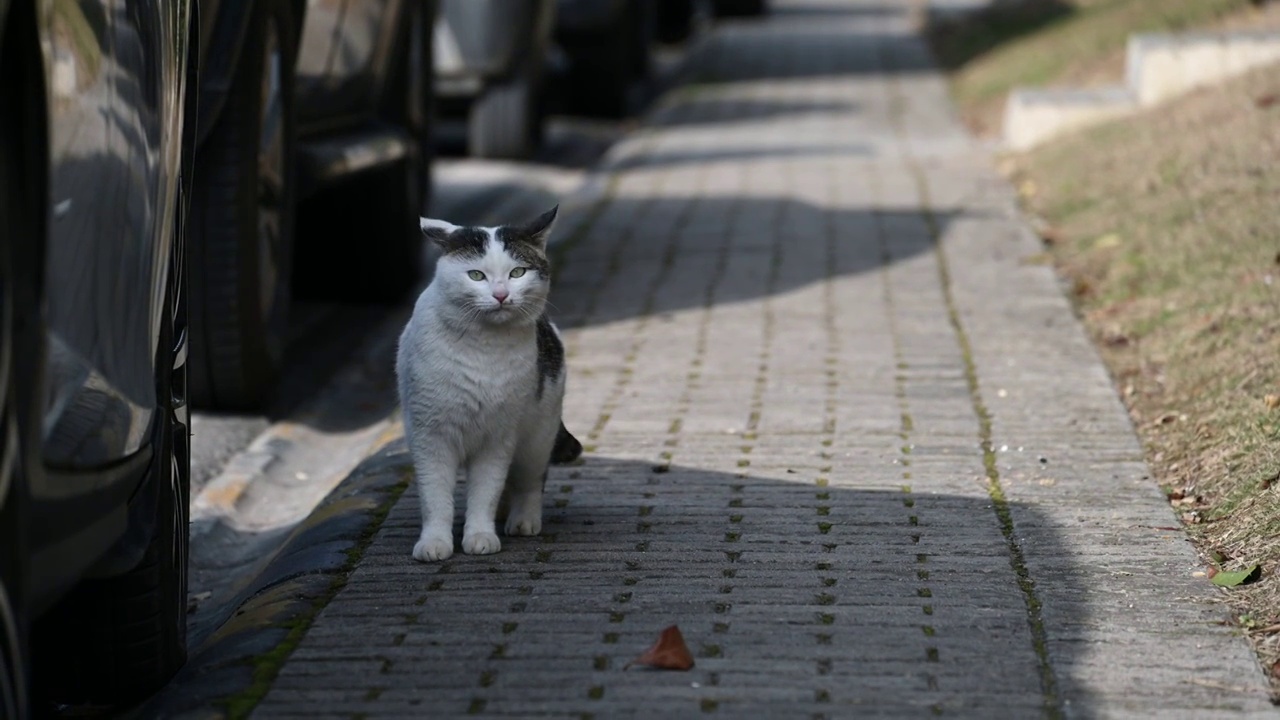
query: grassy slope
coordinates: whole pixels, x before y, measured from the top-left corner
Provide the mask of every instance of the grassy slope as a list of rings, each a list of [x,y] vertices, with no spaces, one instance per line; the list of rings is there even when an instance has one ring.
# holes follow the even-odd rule
[[[1143,440],[1156,478],[1168,490],[1206,557],[1221,551],[1226,570],[1260,562],[1265,569],[1261,582],[1229,591],[1232,602],[1269,668],[1280,656],[1280,628],[1263,629],[1280,623],[1280,406],[1280,296],[1280,66],[1272,66],[1220,87],[1190,95],[1155,111],[1054,142],[1015,161],[1026,201],[1052,228],[1052,256],[1074,286],[1076,304],[1113,374]]]
[[[964,23],[935,25],[931,33],[935,53],[944,66],[954,68],[954,92],[966,121],[981,134],[997,132],[1005,98],[1009,90],[1018,85],[1095,84],[1100,81],[1117,82],[1122,78],[1123,50],[1129,34],[1136,32],[1178,30],[1215,24],[1230,16],[1250,11],[1250,0],[1026,0],[1020,3],[1002,5]]]

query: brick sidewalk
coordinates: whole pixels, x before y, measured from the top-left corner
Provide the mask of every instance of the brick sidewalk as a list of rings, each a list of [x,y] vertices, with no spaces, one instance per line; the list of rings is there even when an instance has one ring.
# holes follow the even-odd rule
[[[601,171],[609,189],[599,210],[566,220],[583,228],[560,269],[554,299],[571,358],[566,422],[589,447],[584,464],[551,473],[543,537],[505,540],[503,553],[424,566],[410,559],[419,521],[412,488],[397,503],[346,586],[322,611],[256,711],[256,717],[779,717],[1148,717],[1272,715],[1263,677],[1245,641],[1230,633],[1174,517],[1146,472],[1140,449],[1102,366],[1046,267],[1024,261],[1040,249],[1013,214],[1009,195],[959,125],[906,15],[888,3],[777,3],[769,20],[721,26],[695,59],[690,83],[669,94],[644,130],[615,149]],[[622,669],[668,625],[678,623],[698,662],[689,673]]]

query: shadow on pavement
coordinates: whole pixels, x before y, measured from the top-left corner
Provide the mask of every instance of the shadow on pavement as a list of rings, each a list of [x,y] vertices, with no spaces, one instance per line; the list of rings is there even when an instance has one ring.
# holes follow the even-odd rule
[[[1015,2],[1002,2],[975,8],[967,12],[945,11],[927,12],[925,32],[939,63],[945,68],[952,70],[957,69],[1001,47],[1068,17],[1078,11],[1071,4],[1060,0],[1019,0]]]
[[[932,221],[941,235],[956,213],[942,210],[928,217],[916,210],[826,209],[790,197],[717,195],[712,197],[614,198],[590,232],[597,241],[570,246],[562,254],[561,267],[554,281],[552,318],[563,327],[580,328],[660,314],[761,299],[844,276],[880,271],[888,264],[933,251],[934,241],[927,229]]]
[[[851,101],[825,100],[820,101],[806,100],[785,101],[748,98],[727,99],[698,97],[695,91],[689,91],[693,96],[680,102],[681,115],[677,117],[671,116],[658,118],[655,125],[659,127],[672,127],[686,125],[731,125],[737,122],[753,122],[772,118],[854,112],[858,109],[857,104]]]
[[[895,437],[864,437],[824,449],[815,435],[810,459],[796,458],[793,465],[738,472],[713,469],[735,450],[714,452],[702,468],[673,464],[659,473],[649,461],[590,455],[577,466],[553,468],[546,489],[544,531],[539,538],[505,538],[502,553],[423,565],[409,556],[419,528],[414,488],[393,509],[339,596],[332,600],[272,686],[296,699],[300,691],[325,713],[387,715],[428,709],[439,716],[464,715],[480,701],[488,714],[516,708],[523,712],[697,711],[700,707],[839,716],[856,709],[907,715],[962,711],[1021,717],[1040,716],[1063,680],[1047,673],[1016,557],[1002,530],[1001,512],[978,484],[945,466],[980,466],[980,457],[914,458],[916,479],[904,480]],[[361,530],[340,507],[371,487],[382,493],[402,482],[411,464],[401,441],[364,463],[282,550],[268,586],[257,590],[263,608],[298,596],[321,597],[317,588],[346,573],[334,560],[356,544]],[[186,671],[147,711],[170,713],[214,705],[219,698],[248,686],[254,670],[246,663],[275,647],[293,625],[289,615],[266,613],[196,650]],[[622,670],[669,624],[678,624],[698,664],[686,674]],[[683,440],[734,447],[742,439],[691,435]],[[258,712],[284,711],[269,696]],[[1070,583],[1075,570],[1064,567],[1054,581]],[[358,670],[371,662],[384,668],[371,677]],[[829,474],[816,470],[833,455],[838,459]],[[1088,702],[1076,696],[1075,711],[1088,713]],[[1080,604],[1057,611],[1083,614],[1084,592]],[[1035,517],[1034,508],[1018,507],[1019,515]]]

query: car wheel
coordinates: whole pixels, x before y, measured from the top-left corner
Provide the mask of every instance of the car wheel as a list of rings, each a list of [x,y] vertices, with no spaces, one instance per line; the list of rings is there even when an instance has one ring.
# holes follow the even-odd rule
[[[639,10],[636,3],[627,3],[627,10],[613,25],[595,37],[580,41],[566,50],[571,56],[567,87],[570,93],[568,103],[573,110],[588,115],[616,118],[625,116],[629,110],[630,89],[634,81],[642,78],[647,72],[649,55],[648,36],[639,17]]]
[[[472,157],[492,159],[527,159],[535,152],[541,132],[542,119],[540,73],[526,72],[486,90],[472,102],[468,119],[468,150]]]
[[[712,10],[714,15],[718,17],[732,17],[757,16],[766,13],[766,0],[712,0]]]
[[[660,42],[672,44],[684,41],[692,35],[694,27],[695,9],[694,0],[663,0],[657,3],[657,36]]]
[[[251,410],[259,407],[275,380],[283,358],[291,293],[295,200],[293,87],[294,27],[289,0],[265,0],[259,3],[220,118],[199,154],[196,170],[191,241],[191,326],[192,332],[191,393],[196,405],[225,410]]]
[[[161,688],[186,662],[190,469],[187,382],[188,339],[184,248],[179,234],[174,247],[165,297],[167,311],[159,333],[160,353],[156,363],[157,408],[152,424],[151,461],[133,503],[148,503],[142,515],[156,519],[138,566],[117,576],[83,580],[38,620],[32,645],[36,667],[56,670],[37,677],[41,697],[56,703],[115,707],[136,702]]]

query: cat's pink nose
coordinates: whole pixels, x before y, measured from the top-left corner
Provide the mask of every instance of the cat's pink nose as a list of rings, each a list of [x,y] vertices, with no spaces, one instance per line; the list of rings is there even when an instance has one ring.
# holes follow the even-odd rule
[[[508,289],[499,287],[492,290],[492,296],[501,304],[508,298],[509,294]]]

